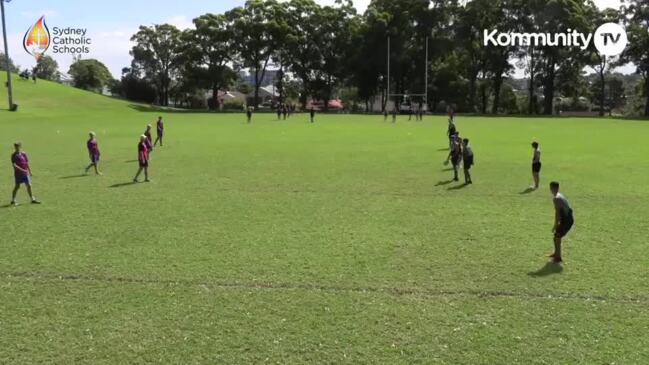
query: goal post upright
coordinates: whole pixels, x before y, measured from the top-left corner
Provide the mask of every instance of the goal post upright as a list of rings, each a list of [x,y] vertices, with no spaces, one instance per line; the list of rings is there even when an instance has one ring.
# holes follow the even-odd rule
[[[391,93],[391,38],[388,34],[387,39],[387,94],[386,109],[392,97],[403,96],[414,96],[423,97],[424,99],[423,105],[428,111],[428,95],[429,91],[428,88],[429,84],[428,80],[429,76],[429,36],[426,36],[425,41],[425,48],[424,87],[423,93],[394,94]],[[397,102],[395,98],[393,108],[397,107]]]

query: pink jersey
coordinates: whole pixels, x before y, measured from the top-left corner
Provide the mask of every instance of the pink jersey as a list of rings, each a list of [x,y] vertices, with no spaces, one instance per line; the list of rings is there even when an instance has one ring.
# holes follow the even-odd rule
[[[88,151],[90,155],[96,156],[100,154],[97,140],[93,138],[93,139],[88,140],[87,145]]]
[[[138,159],[140,163],[143,163],[148,162],[149,158],[149,150],[146,142],[140,142],[138,145]]]
[[[29,171],[29,162],[27,154],[23,152],[15,152],[11,157],[12,165],[15,165],[14,169],[15,176],[26,176],[30,174],[23,171],[24,170]],[[17,165],[20,168],[16,168]]]

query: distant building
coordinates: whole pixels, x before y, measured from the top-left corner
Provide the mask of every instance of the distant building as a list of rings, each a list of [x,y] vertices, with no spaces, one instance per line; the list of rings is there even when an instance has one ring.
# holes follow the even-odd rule
[[[279,70],[266,70],[263,78],[260,83],[261,87],[268,86],[274,84],[278,76]],[[254,73],[250,73],[246,71],[240,71],[239,76],[240,80],[253,86],[255,85],[255,77]]]

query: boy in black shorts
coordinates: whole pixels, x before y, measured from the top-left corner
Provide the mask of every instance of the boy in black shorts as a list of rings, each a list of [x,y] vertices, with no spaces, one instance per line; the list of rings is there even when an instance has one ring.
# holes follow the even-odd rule
[[[463,141],[462,155],[464,171],[465,180],[465,184],[469,185],[472,184],[471,173],[470,175],[470,170],[474,163],[474,155],[468,139],[465,138]]]
[[[559,191],[561,185],[557,182],[550,182],[550,189],[553,196],[553,200],[555,211],[555,220],[553,228],[554,238],[554,243],[555,251],[548,257],[552,258],[553,262],[558,264],[562,262],[562,254],[561,250],[562,240],[568,233],[574,225],[573,211],[567,199]]]
[[[539,187],[540,181],[540,172],[542,167],[541,160],[541,153],[538,141],[537,143],[535,140],[532,145],[534,152],[533,151],[532,171],[534,184],[530,188],[536,191]]]

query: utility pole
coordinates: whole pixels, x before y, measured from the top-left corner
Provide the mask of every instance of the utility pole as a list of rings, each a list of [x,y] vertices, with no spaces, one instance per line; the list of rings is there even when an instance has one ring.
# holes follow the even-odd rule
[[[1,15],[3,36],[4,44],[4,50],[6,61],[7,83],[8,92],[9,110],[14,112],[16,109],[13,102],[13,88],[11,72],[10,61],[8,49],[7,35],[6,28],[5,14],[4,5],[5,0],[0,0],[0,11]]]

